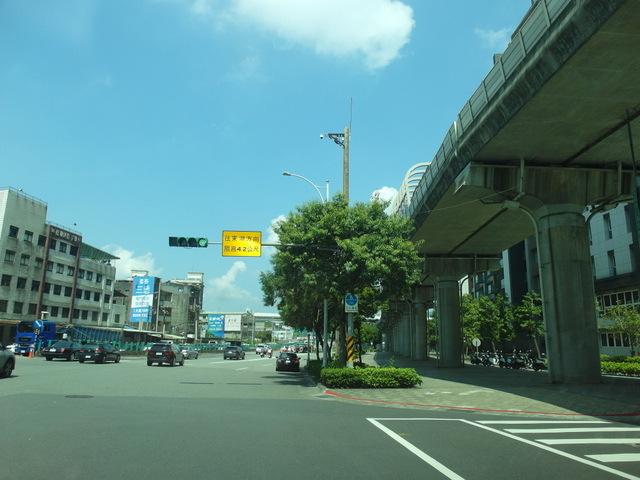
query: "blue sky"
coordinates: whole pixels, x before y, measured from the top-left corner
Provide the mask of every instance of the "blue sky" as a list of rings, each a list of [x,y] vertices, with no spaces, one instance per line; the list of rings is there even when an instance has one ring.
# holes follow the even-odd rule
[[[329,139],[319,140],[319,134],[339,132],[351,124],[350,173],[350,200],[367,202],[380,189],[384,198],[393,194],[412,165],[432,159],[459,111],[491,68],[493,54],[504,52],[509,38],[529,8],[531,0],[401,0],[0,0],[0,152],[3,167],[0,185],[15,187],[48,203],[48,220],[81,232],[85,242],[118,255],[117,278],[128,278],[131,269],[143,269],[165,280],[186,277],[187,272],[205,273],[205,310],[275,312],[262,304],[259,273],[270,268],[271,248],[265,248],[262,258],[222,257],[219,245],[203,249],[169,248],[168,236],[202,236],[220,242],[222,230],[261,231],[268,242],[272,223],[305,201],[320,200],[310,183],[282,175],[283,170],[298,174],[323,187],[329,179],[331,195],[342,191],[342,150]]]

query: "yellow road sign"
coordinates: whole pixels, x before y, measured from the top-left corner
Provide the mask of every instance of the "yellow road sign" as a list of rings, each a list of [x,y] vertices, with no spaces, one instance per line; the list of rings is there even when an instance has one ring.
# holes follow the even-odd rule
[[[249,231],[223,231],[222,238],[222,256],[261,256],[261,232]]]

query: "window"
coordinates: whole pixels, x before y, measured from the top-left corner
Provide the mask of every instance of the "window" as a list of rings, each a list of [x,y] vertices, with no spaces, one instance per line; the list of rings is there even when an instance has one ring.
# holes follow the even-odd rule
[[[85,290],[84,293],[84,299],[86,300],[90,300],[91,296],[91,292],[89,290]]]
[[[23,313],[24,303],[22,302],[14,302],[13,313],[16,314],[21,314]]]
[[[611,239],[613,238],[612,229],[611,218],[609,213],[607,213],[603,215],[603,217],[605,236],[606,239]]]
[[[69,318],[69,314],[70,310],[68,307],[63,307],[62,310],[62,317],[65,318]]]
[[[86,279],[90,281],[93,279],[93,272],[89,271],[87,271],[86,274]]]
[[[49,248],[53,250],[55,250],[57,245],[56,240],[52,239],[51,239],[49,244]]]
[[[20,261],[20,265],[25,266],[29,266],[30,256],[26,254],[22,254],[21,257]]]
[[[95,322],[97,322],[99,317],[99,313],[98,311],[94,311],[92,312],[91,313],[92,317],[91,320]]]
[[[112,284],[112,280],[110,279],[106,279],[105,284],[107,286],[111,286]]]
[[[73,245],[71,245],[70,248],[70,255],[75,256],[77,256],[78,248],[77,246]]]
[[[107,305],[110,301],[110,295],[105,295],[104,297],[104,301]]]
[[[96,274],[96,281],[97,283],[101,283],[102,282],[102,278],[103,278],[102,274],[98,274],[100,273]]]
[[[69,297],[71,297],[72,293],[72,287],[68,286],[65,286],[64,296]]]
[[[59,311],[59,307],[55,306],[56,307],[51,307],[50,314],[53,317],[58,317]]]
[[[17,282],[17,289],[25,289],[27,280],[25,277],[18,277]]]
[[[68,252],[67,251],[67,244],[63,242],[60,242],[59,247],[59,252],[64,253]]]
[[[29,303],[28,308],[28,314],[31,315],[36,315],[37,304],[33,303]]]
[[[13,251],[7,250],[5,253],[5,262],[8,262],[13,263],[15,258],[15,251]]]
[[[67,266],[67,275],[69,276],[73,276],[75,272],[75,267],[71,266]]]
[[[609,276],[615,276],[617,273],[615,254],[613,250],[611,250],[607,252],[607,253],[609,268]]]
[[[9,275],[3,274],[0,281],[0,286],[9,287],[10,287],[11,283],[11,279],[12,279],[11,275]]]
[[[40,269],[43,267],[43,259],[41,258],[36,257],[35,262],[35,268]]]
[[[52,261],[48,261],[47,264],[47,269],[45,269],[49,272],[53,272],[53,268],[54,264]]]
[[[76,289],[75,296],[76,299],[81,299],[82,297],[82,289]]]
[[[73,319],[79,319],[80,317],[80,310],[78,309],[74,309],[73,312]]]
[[[24,234],[24,241],[27,242],[32,243],[33,241],[33,232],[29,231],[25,231]]]
[[[626,224],[627,232],[630,233],[633,231],[633,215],[634,217],[633,209],[633,204],[629,203],[628,203],[624,205],[625,222]]]
[[[43,290],[44,293],[48,294],[50,292],[51,288],[51,284],[49,282],[45,282]]]
[[[94,292],[94,300],[95,302],[99,302],[100,300],[100,292]]]
[[[60,295],[62,291],[62,289],[61,285],[54,285],[53,291],[55,295]]]
[[[77,277],[80,278],[84,278],[85,274],[85,270],[81,269],[78,269],[78,272]]]
[[[65,265],[57,263],[59,264],[56,264],[56,273],[63,274],[64,272],[64,266]]]
[[[31,285],[31,291],[33,291],[37,292],[39,289],[40,285],[40,281],[34,280],[32,280]]]
[[[9,237],[13,238],[17,238],[19,229],[18,227],[14,226],[11,225],[9,228]]]
[[[46,244],[46,237],[43,235],[39,235],[38,240],[38,245],[44,247]]]
[[[8,309],[8,301],[6,300],[0,300],[0,313],[6,313]]]
[[[120,314],[115,314],[114,319],[114,323],[120,323]]]

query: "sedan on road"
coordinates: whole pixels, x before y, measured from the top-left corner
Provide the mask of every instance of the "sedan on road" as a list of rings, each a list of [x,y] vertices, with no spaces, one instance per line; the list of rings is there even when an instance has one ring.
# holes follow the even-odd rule
[[[6,378],[10,377],[15,367],[15,357],[14,353],[10,350],[6,348],[0,343],[0,378]]]
[[[67,341],[56,341],[53,345],[42,348],[42,357],[43,355],[48,362],[56,358],[61,358],[70,361],[77,360],[79,357],[79,353],[82,347],[81,342]]]
[[[93,361],[96,363],[100,363],[104,364],[108,361],[113,361],[115,364],[120,362],[121,355],[119,351],[115,349],[112,345],[104,343],[94,343],[90,344],[87,344],[82,347],[79,353],[79,362],[83,363],[86,361]]]
[[[193,359],[198,359],[199,355],[198,351],[193,347],[189,346],[182,346],[181,350],[183,355],[185,359],[190,359],[195,358]]]
[[[300,372],[300,358],[294,353],[280,353],[276,361],[276,371],[289,371]]]
[[[223,354],[223,358],[226,360],[227,359],[244,359],[245,357],[245,353],[241,346],[229,346],[227,347],[226,347]]]

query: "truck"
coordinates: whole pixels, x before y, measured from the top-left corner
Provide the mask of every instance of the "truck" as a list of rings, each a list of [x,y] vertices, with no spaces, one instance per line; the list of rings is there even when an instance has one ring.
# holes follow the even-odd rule
[[[27,320],[19,322],[16,332],[14,354],[26,356],[31,352],[35,353],[39,349],[48,342],[56,340],[56,322],[37,320]]]

